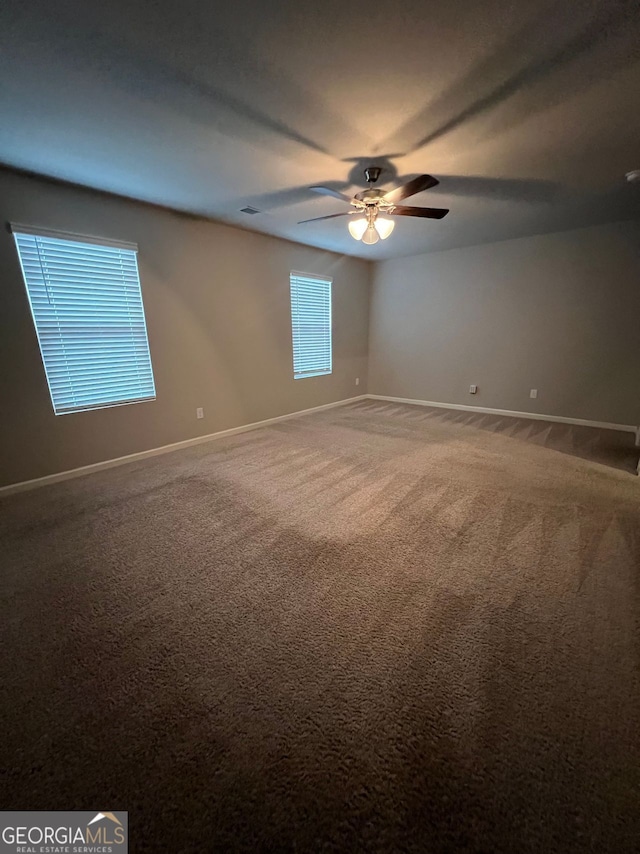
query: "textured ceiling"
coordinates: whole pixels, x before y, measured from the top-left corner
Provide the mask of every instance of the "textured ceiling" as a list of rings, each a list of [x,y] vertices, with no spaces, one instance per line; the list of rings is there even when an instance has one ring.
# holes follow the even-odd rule
[[[218,219],[318,246],[374,259],[486,242],[640,215],[640,185],[626,185],[623,174],[640,166],[640,17],[636,0],[530,0],[521,3],[504,0],[396,0],[392,3],[333,0],[238,0],[216,3],[211,0],[111,0],[107,3],[90,0],[3,0],[0,10],[0,163]],[[444,221],[399,219],[392,237],[371,248],[351,239],[343,218],[298,226],[297,220],[341,211],[341,202],[315,195],[307,189],[320,182],[344,190],[361,187],[363,166],[381,164],[383,185],[390,187],[424,171],[439,177],[440,186],[406,202],[451,208]],[[262,211],[251,218],[239,211],[247,204]]]

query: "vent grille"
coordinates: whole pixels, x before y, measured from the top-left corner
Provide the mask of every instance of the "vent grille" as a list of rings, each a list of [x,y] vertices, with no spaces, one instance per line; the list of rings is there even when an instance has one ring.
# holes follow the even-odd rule
[[[241,209],[241,212],[246,214],[251,215],[259,214],[261,212],[259,210],[254,208],[255,207],[248,206]]]

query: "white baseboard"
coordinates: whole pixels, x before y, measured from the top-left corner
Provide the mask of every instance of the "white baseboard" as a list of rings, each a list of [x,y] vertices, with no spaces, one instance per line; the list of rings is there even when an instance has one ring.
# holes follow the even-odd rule
[[[45,476],[0,487],[0,497],[79,477],[110,468],[214,440],[253,430],[273,424],[323,410],[341,406],[365,399],[368,395],[360,395],[355,397],[337,401],[315,407],[278,416],[268,419],[189,439],[163,446],[138,452],[132,454]]]
[[[640,426],[619,424],[536,413],[515,411],[460,404],[455,404],[371,394],[366,394],[367,399],[457,410],[495,415],[521,418],[554,422],[636,433],[636,444],[640,437]]]
[[[640,445],[640,426],[618,424],[527,412],[522,412],[482,407],[371,394],[365,394],[345,399],[225,430],[138,452],[132,454],[45,476],[0,487],[0,497],[71,479],[139,460],[260,428],[268,425],[324,410],[345,405],[366,399],[488,414],[523,418],[601,428],[634,433],[636,438],[636,445]],[[638,471],[640,475],[640,462]]]

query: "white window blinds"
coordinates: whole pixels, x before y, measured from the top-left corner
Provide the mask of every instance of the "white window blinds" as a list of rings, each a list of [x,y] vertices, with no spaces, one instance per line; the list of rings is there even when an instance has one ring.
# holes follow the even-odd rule
[[[53,233],[38,233],[20,226],[12,225],[55,414],[62,414],[156,398],[138,271],[135,246],[72,236],[57,236]]]
[[[328,374],[332,373],[331,304],[331,290],[332,280],[299,273],[291,273],[290,278],[294,375],[296,379]]]

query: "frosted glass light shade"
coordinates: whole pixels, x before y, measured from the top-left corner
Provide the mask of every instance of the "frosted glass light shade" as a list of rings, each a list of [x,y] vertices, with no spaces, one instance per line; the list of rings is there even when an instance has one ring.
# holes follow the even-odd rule
[[[357,240],[361,240],[367,228],[367,221],[365,217],[355,219],[351,219],[348,224],[349,231],[352,237]]]
[[[394,228],[395,224],[394,220],[390,218],[378,216],[375,221],[375,228],[382,240],[386,239],[390,235]]]
[[[368,226],[362,238],[362,242],[366,244],[371,245],[375,244],[380,240],[379,235],[374,226]]]

